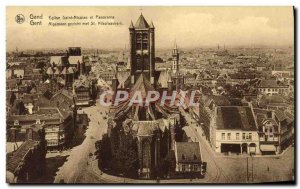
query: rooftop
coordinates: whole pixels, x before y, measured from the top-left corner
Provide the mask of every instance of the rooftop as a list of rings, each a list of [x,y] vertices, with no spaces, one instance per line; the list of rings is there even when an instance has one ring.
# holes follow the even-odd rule
[[[8,158],[7,163],[7,170],[13,173],[16,171],[16,170],[22,163],[23,158],[25,157],[29,150],[33,147],[38,143],[37,141],[29,140],[25,142],[17,149],[17,151],[13,153],[12,157]]]
[[[216,126],[217,124],[217,129],[222,130],[238,130],[249,131],[253,131],[257,130],[257,128],[254,116],[250,107],[244,106],[219,106],[221,107],[217,107],[217,121]]]
[[[201,163],[201,158],[199,142],[176,142],[175,145],[175,151],[176,161],[179,162],[186,163],[190,163],[194,162],[197,163]]]
[[[136,23],[134,27],[137,29],[145,29],[149,28],[149,25],[142,14],[141,14]]]

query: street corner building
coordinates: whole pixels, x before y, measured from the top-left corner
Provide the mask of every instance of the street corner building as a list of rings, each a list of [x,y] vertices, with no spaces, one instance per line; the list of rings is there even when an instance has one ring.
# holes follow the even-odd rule
[[[140,11],[135,7],[7,7],[6,97],[6,182],[10,184],[72,184],[76,183],[93,184],[184,184],[295,183],[295,116],[294,27],[293,7],[143,7]],[[33,28],[27,18],[40,23]]]

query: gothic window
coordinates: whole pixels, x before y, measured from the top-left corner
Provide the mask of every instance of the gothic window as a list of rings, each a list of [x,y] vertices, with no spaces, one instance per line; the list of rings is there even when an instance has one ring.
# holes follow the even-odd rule
[[[143,57],[144,67],[145,70],[150,70],[150,64],[148,55],[144,55]]]
[[[137,33],[136,37],[137,41],[139,41],[143,38],[140,38],[143,36],[139,33]]]
[[[185,157],[183,153],[182,156],[182,160],[185,160]]]
[[[141,44],[142,43],[138,42],[136,44],[136,49],[139,50],[141,49]]]
[[[137,70],[142,70],[143,69],[143,65],[141,64],[143,64],[142,57],[139,55],[136,56]]]
[[[141,36],[143,36],[143,41],[148,40],[148,35],[149,34],[145,33]]]
[[[148,168],[150,167],[151,159],[151,152],[150,141],[146,140],[143,142],[142,151],[142,155],[143,159],[142,157],[143,161],[142,164],[144,168]]]
[[[143,42],[143,47],[142,48],[143,50],[147,50],[148,48],[148,43],[147,42]]]

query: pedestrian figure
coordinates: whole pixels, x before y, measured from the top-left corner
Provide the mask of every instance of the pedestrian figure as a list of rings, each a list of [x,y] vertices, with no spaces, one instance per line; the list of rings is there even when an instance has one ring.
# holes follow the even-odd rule
[[[269,172],[269,167],[267,167],[267,171]]]

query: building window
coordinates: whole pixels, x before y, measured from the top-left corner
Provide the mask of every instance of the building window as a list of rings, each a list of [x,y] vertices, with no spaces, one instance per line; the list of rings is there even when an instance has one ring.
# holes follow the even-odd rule
[[[227,133],[227,140],[231,140],[231,133]]]
[[[252,133],[249,133],[249,140],[252,140]]]
[[[242,133],[242,139],[245,140],[246,138],[246,134],[244,133]]]
[[[186,171],[186,165],[184,163],[182,166],[182,171]]]
[[[194,172],[198,171],[198,166],[199,165],[195,164],[193,166],[193,171],[196,171]]]
[[[222,133],[221,138],[223,140],[225,140],[225,133]]]
[[[274,132],[273,131],[272,127],[271,129],[270,127],[270,133]]]
[[[240,133],[236,133],[236,140],[240,140]]]

